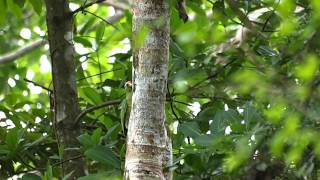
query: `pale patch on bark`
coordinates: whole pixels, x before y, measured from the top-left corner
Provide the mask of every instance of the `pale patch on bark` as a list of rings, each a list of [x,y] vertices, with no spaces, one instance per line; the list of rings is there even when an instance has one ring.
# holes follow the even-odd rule
[[[57,122],[58,123],[62,121],[67,117],[65,112],[66,110],[65,106],[63,105],[59,106],[57,108],[56,118]]]
[[[73,32],[69,31],[65,33],[64,38],[64,39],[70,43],[71,44],[73,44]]]

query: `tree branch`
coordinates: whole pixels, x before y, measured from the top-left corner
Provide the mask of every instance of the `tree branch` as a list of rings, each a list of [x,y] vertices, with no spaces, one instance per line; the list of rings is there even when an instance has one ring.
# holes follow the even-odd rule
[[[7,63],[12,62],[25,55],[42,46],[48,43],[46,42],[48,41],[41,39],[37,40],[36,40],[27,45],[12,52],[2,55],[0,55],[0,64],[4,64]],[[113,16],[108,17],[105,21],[106,21],[112,24],[120,20],[124,15],[124,13],[120,12],[118,13],[117,13]],[[96,29],[92,29],[90,30],[94,30]]]
[[[116,9],[124,11],[128,9],[129,8],[125,5],[121,3],[109,2],[111,1],[103,0],[95,0],[91,2],[83,5],[74,11],[70,13],[73,15],[79,12],[83,11],[89,7],[95,4],[103,3],[103,4],[114,7]]]
[[[71,11],[71,15],[73,15],[79,12],[83,11],[87,8],[95,4],[98,4],[103,2],[106,0],[95,0],[91,2],[83,5],[81,6],[77,9],[72,12]]]
[[[78,124],[83,117],[88,113],[93,111],[104,107],[113,105],[120,104],[122,100],[120,99],[116,99],[118,100],[113,100],[104,102],[100,104],[93,106],[90,107],[84,110],[77,116],[75,120],[74,125],[78,125]]]
[[[36,86],[40,87],[45,90],[46,90],[51,93],[53,93],[53,90],[50,89],[46,87],[35,82],[28,79],[24,78],[24,82],[25,80],[26,82],[34,84]]]
[[[39,39],[35,41],[20,48],[13,52],[10,52],[1,56],[0,57],[0,64],[8,63],[13,61],[38,48],[46,44],[47,42],[48,41],[41,39]]]
[[[119,69],[115,69],[113,70],[107,71],[92,75],[84,77],[84,78],[77,79],[77,81],[79,81],[90,78],[100,75],[108,73],[117,71],[121,70],[120,67]]]
[[[97,15],[89,11],[85,10],[83,10],[83,12],[88,13],[101,20],[107,24],[111,26],[117,30],[119,30],[115,25],[114,27],[113,23],[108,21],[108,19],[105,19],[100,16]]]
[[[63,164],[69,161],[77,159],[82,158],[85,156],[81,154],[76,156],[75,156],[65,160],[52,164],[53,167],[56,166]]]

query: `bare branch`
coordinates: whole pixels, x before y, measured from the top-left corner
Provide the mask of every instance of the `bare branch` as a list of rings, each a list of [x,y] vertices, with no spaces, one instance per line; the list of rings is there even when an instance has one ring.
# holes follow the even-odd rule
[[[26,82],[34,84],[36,86],[40,87],[45,90],[46,90],[51,93],[53,93],[53,90],[50,89],[46,87],[35,82],[28,79],[24,78],[24,82],[25,80]]]
[[[120,30],[114,25],[113,24],[113,23],[108,21],[108,19],[105,19],[100,16],[97,15],[89,11],[85,10],[82,10],[87,13],[88,13],[101,20],[107,24],[111,26],[117,30]]]
[[[78,125],[78,124],[83,117],[88,113],[101,108],[108,106],[120,104],[122,100],[120,99],[116,99],[118,100],[113,100],[104,102],[100,104],[93,106],[90,107],[84,110],[77,116],[75,120],[74,125]]]
[[[103,2],[106,0],[96,0],[94,1],[93,1],[89,3],[85,4],[72,12],[71,11],[71,15],[73,15],[79,12],[83,11],[87,8],[95,4],[98,4]]]
[[[107,71],[92,75],[82,78],[76,80],[79,81],[90,78],[104,74],[117,71],[122,69],[115,69],[113,70]]]
[[[1,56],[0,57],[0,64],[8,63],[13,61],[21,57],[42,46],[47,43],[47,41],[42,39],[39,39],[18,49],[13,52],[10,52]]]
[[[70,13],[73,15],[79,12],[83,11],[89,7],[95,4],[98,4],[102,3],[108,6],[111,6],[118,10],[120,10],[124,11],[129,9],[125,4],[117,2],[118,3],[112,2],[114,1],[100,0],[97,0],[93,1],[89,3],[85,4],[74,11]]]
[[[38,39],[40,40],[36,40],[27,45],[16,50],[3,55],[0,55],[0,64],[3,64],[11,62],[16,60],[21,57],[46,44],[47,44],[47,41],[42,39]],[[117,13],[113,16],[108,17],[105,21],[106,21],[112,24],[120,20],[124,15],[124,13],[122,12],[118,12],[120,13]],[[93,30],[95,29],[90,29]]]

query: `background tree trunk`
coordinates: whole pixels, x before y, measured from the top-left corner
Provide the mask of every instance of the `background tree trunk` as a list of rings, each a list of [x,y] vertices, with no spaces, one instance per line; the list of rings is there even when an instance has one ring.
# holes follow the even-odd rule
[[[66,175],[73,171],[71,179],[76,179],[76,177],[84,176],[84,166],[85,168],[84,160],[80,158],[73,158],[79,156],[79,144],[76,138],[80,135],[80,126],[74,126],[74,121],[79,113],[79,107],[77,93],[75,72],[75,68],[73,40],[73,23],[72,16],[69,9],[69,4],[67,0],[46,0],[47,18],[48,35],[52,65],[52,73],[54,92],[54,121],[56,128],[57,138],[59,146],[59,149],[64,148],[62,156],[62,161],[67,161],[62,164],[62,174]]]
[[[133,72],[133,85],[132,108],[128,128],[127,149],[125,167],[125,178],[130,180],[137,179],[172,179],[171,174],[166,167],[171,164],[171,142],[167,134],[165,123],[165,113],[164,108],[165,104],[167,77],[167,64],[169,53],[169,41],[170,35],[169,28],[170,24],[169,7],[167,0],[133,0],[133,35],[134,49]],[[141,39],[138,38],[147,31],[147,36],[143,39],[144,43],[140,44]]]

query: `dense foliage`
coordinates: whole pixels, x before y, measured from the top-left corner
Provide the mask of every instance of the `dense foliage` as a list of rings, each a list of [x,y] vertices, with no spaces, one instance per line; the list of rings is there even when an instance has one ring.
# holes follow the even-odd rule
[[[175,1],[171,1],[171,35],[168,92],[166,105],[167,121],[173,143],[174,165],[168,169],[174,171],[174,179],[317,179],[319,175],[320,145],[318,141],[320,124],[319,94],[320,0],[186,0],[189,19],[185,24],[179,17]],[[132,17],[129,5],[122,1],[113,1],[119,7],[101,3],[89,7],[79,12],[74,16],[75,22],[74,40],[76,49],[77,83],[80,103],[82,110],[110,100],[120,100],[110,106],[88,112],[83,119],[82,128],[83,134],[77,138],[82,145],[83,156],[87,159],[89,175],[79,179],[121,179],[125,154],[126,127],[124,121],[126,114],[126,90],[124,84],[131,79],[131,23]],[[0,64],[0,178],[18,177],[22,179],[50,179],[59,177],[59,167],[62,163],[59,156],[59,150],[56,144],[55,130],[51,120],[50,96],[52,87],[48,46],[46,45],[10,63]],[[42,1],[28,0],[0,0],[0,56],[40,39],[46,39],[45,9]],[[73,0],[70,7],[74,10],[85,4],[87,0]],[[101,19],[120,14],[121,19],[111,22]],[[143,39],[148,33],[142,34],[138,38]]]

